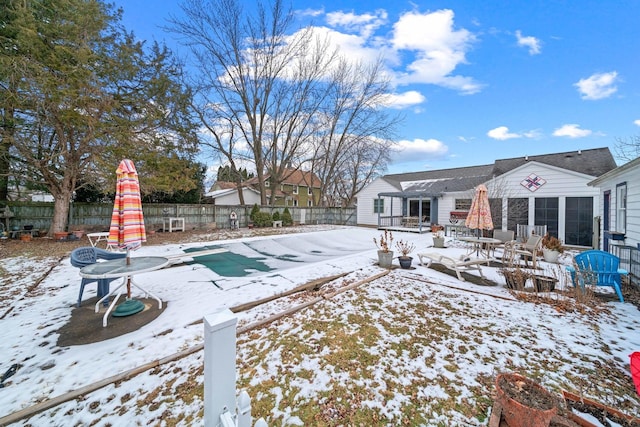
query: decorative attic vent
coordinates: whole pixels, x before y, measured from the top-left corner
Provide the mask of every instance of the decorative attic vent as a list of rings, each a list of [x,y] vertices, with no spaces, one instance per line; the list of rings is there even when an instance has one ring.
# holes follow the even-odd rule
[[[534,192],[537,190],[546,183],[546,182],[547,181],[540,177],[535,174],[531,174],[521,182],[522,187],[523,186],[532,192]]]

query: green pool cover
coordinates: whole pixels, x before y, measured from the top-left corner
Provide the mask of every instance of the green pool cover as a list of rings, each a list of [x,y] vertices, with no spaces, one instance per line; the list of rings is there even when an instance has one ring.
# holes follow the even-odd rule
[[[195,264],[202,264],[221,276],[230,277],[243,277],[255,271],[268,272],[274,270],[261,261],[266,259],[266,257],[256,258],[251,258],[230,252],[224,252],[216,254],[208,255],[197,257],[192,261],[187,262],[188,265]],[[185,249],[187,253],[220,248],[220,246],[204,246],[204,247]]]

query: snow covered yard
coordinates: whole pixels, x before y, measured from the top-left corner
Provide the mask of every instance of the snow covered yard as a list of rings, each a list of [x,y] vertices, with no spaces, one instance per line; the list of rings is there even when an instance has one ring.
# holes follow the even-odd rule
[[[640,349],[640,317],[634,304],[613,302],[591,305],[575,304],[570,292],[539,295],[528,293],[518,299],[501,285],[505,282],[494,267],[483,267],[484,275],[499,286],[479,286],[416,264],[412,270],[379,269],[372,238],[380,235],[375,229],[341,228],[302,234],[294,246],[291,240],[277,246],[295,247],[302,262],[297,265],[268,260],[276,270],[240,278],[222,278],[196,265],[183,265],[139,276],[139,280],[168,302],[166,310],[156,320],[134,332],[102,342],[78,346],[58,347],[56,331],[68,320],[77,295],[79,276],[68,260],[9,258],[2,263],[6,273],[1,286],[0,311],[3,332],[2,371],[15,363],[22,365],[0,391],[0,417],[180,352],[187,355],[107,385],[22,420],[14,425],[201,425],[203,413],[203,351],[190,351],[203,343],[203,315],[282,293],[323,277],[343,275],[315,290],[297,293],[236,313],[239,319],[237,353],[238,388],[245,388],[253,398],[253,417],[265,417],[270,425],[487,425],[493,398],[493,379],[498,372],[515,371],[532,378],[559,395],[562,388],[589,397],[632,415],[638,415],[640,403],[629,374],[629,354]],[[198,243],[143,247],[135,256],[177,253]],[[315,304],[265,325],[258,323],[272,315],[311,299],[319,299]],[[419,251],[431,244],[431,236],[395,232],[394,238],[415,241]],[[214,244],[258,246],[266,236],[218,242]],[[317,249],[332,246],[349,252],[318,260]],[[458,256],[466,251],[460,243],[449,241],[448,255]],[[32,286],[52,265],[53,269],[36,287]],[[10,280],[12,273],[23,272],[20,280]],[[344,292],[335,291],[352,284],[360,284]],[[205,283],[213,278],[223,289]]]

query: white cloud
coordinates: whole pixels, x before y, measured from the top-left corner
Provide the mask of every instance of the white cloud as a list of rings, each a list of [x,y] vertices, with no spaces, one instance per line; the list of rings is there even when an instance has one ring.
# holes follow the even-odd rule
[[[351,31],[357,32],[365,37],[370,37],[374,32],[377,29],[386,23],[388,16],[386,10],[378,9],[375,14],[365,13],[367,14],[357,15],[353,13],[335,12],[327,13],[326,19],[328,24],[333,27],[341,27]]]
[[[640,119],[638,119],[634,121],[634,124],[638,126],[640,126]]]
[[[611,95],[617,91],[616,81],[617,83],[617,72],[613,71],[608,73],[597,73],[587,78],[579,80],[578,82],[573,85],[577,87],[582,99],[595,100],[609,97]]]
[[[307,8],[307,9],[295,11],[300,16],[308,16],[315,17],[319,16],[324,15],[325,12],[324,9],[315,9]]]
[[[452,88],[468,94],[478,92],[482,86],[469,77],[452,75],[457,66],[466,62],[466,53],[475,39],[475,35],[464,29],[454,30],[454,13],[450,10],[441,10],[436,12],[426,13],[408,12],[402,15],[394,25],[392,44],[393,48],[403,55],[410,54],[414,55],[413,61],[408,64],[405,71],[399,73],[398,79],[399,83],[429,83]]]
[[[574,124],[565,124],[553,132],[553,136],[575,138],[579,138],[588,136],[592,134],[592,130],[582,129],[581,130],[580,125]]]
[[[487,133],[488,136],[494,139],[501,140],[505,140],[523,137],[519,134],[515,133],[510,133],[508,127],[504,126],[500,126],[489,131]]]
[[[466,29],[456,29],[454,25],[454,14],[450,9],[427,13],[409,12],[402,14],[396,22],[390,23],[386,11],[379,9],[372,13],[358,14],[339,11],[325,14],[327,26],[314,26],[313,31],[322,39],[327,38],[330,42],[331,48],[338,48],[341,55],[354,62],[372,63],[383,57],[391,82],[396,85],[421,84],[431,84],[450,88],[465,94],[472,94],[480,91],[483,86],[471,77],[454,74],[457,67],[466,62],[466,55],[477,38]],[[317,10],[306,10],[305,14],[310,15]],[[391,24],[393,28],[391,32],[386,31]]]
[[[535,55],[541,53],[541,44],[540,40],[532,36],[522,36],[521,30],[516,30],[516,36],[518,45],[521,46],[528,47],[530,55]]]
[[[420,92],[416,91],[409,91],[399,94],[390,94],[386,96],[386,106],[391,108],[400,109],[420,104],[426,101],[426,98]]]
[[[339,49],[339,54],[348,59],[354,63],[362,62],[366,64],[374,63],[380,59],[380,55],[394,57],[394,52],[389,53],[389,48],[384,46],[378,46],[368,43],[368,38],[360,34],[350,34],[337,31],[328,27],[313,27],[314,35],[321,40],[328,40],[330,45],[328,50]]]
[[[394,148],[395,153],[393,154],[394,162],[400,163],[407,162],[414,162],[417,160],[427,158],[442,158],[448,153],[448,146],[438,140],[434,139],[422,140],[424,139],[415,139],[413,140],[403,140],[399,141]]]

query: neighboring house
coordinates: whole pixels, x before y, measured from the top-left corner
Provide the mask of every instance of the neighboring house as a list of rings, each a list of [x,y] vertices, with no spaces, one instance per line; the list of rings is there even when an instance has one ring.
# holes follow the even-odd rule
[[[315,201],[319,200],[321,187],[321,183],[318,177],[314,173],[292,169],[285,169],[283,182],[278,185],[274,189],[274,183],[269,174],[264,176],[268,202],[270,203],[272,198],[275,198],[274,206],[311,207],[315,205]],[[216,204],[223,205],[228,205],[239,204],[239,200],[237,195],[236,184],[232,182],[216,182],[210,191],[204,196],[214,198]],[[243,182],[243,189],[245,200],[245,204],[260,204],[259,182],[257,176]],[[236,194],[234,200],[231,191]]]
[[[214,204],[219,205],[227,205],[232,206],[239,205],[240,203],[238,192],[234,183],[232,188],[224,188],[216,187],[217,183],[215,183],[210,192],[205,193],[205,197],[212,199]],[[250,187],[244,187],[242,188],[245,206],[246,205],[260,204],[261,201],[259,192]]]
[[[615,168],[616,164],[608,148],[594,149],[514,158],[498,160],[489,165],[389,175],[378,178],[358,194],[358,225],[372,225],[382,228],[402,226],[406,218],[418,218],[420,230],[423,225],[453,223],[455,214],[469,210],[475,187],[482,183],[488,188],[495,229],[516,230],[516,224],[546,225],[549,232],[569,245],[590,247],[598,242],[594,240],[594,214],[600,211],[599,190],[586,184]]]
[[[283,178],[282,182],[274,189],[274,183],[270,175],[265,175],[265,184],[268,194],[268,198],[275,197],[275,206],[313,207],[320,196],[321,182],[317,176],[312,172],[304,171],[293,169],[285,169],[282,174]]]
[[[587,184],[599,189],[601,203],[599,213],[602,219],[599,232],[602,239],[601,249],[608,251],[611,244],[630,246],[640,250],[640,157],[629,162],[600,176]]]

